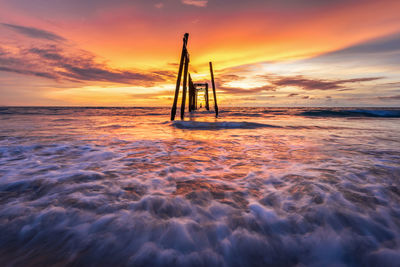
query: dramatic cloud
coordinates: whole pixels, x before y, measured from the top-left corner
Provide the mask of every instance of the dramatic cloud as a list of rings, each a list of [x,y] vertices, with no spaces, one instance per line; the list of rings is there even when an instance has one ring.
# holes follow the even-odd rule
[[[272,81],[273,84],[280,87],[287,86],[292,86],[299,87],[305,90],[323,90],[342,89],[342,85],[341,87],[337,82],[333,81],[314,80],[305,78],[302,76],[296,76],[294,77],[282,77],[276,80]]]
[[[397,100],[395,101],[400,100],[400,95],[394,95],[394,96],[378,97],[378,99],[383,100],[387,100],[392,101]]]
[[[226,82],[242,80],[244,78],[240,76],[235,74],[222,74],[224,75],[219,75],[218,78],[218,82],[222,84]]]
[[[284,76],[272,73],[261,75],[257,75],[248,77],[235,74],[226,73],[219,76],[216,80],[217,88],[227,94],[236,95],[259,95],[264,92],[269,91],[276,91],[285,87],[296,87],[306,91],[317,90],[326,91],[330,90],[337,91],[345,91],[355,89],[351,84],[367,82],[371,82],[385,78],[383,77],[366,77],[336,80],[307,77],[301,75],[291,76]],[[300,96],[300,94],[295,92],[287,94],[287,97],[293,97]],[[256,84],[266,84],[262,86],[256,86],[249,88],[247,86],[253,82]],[[311,98],[308,96],[302,96],[303,99]],[[241,87],[242,83],[244,87]]]
[[[391,35],[371,40],[343,49],[327,54],[325,55],[363,55],[380,54],[384,53],[393,52],[400,53],[400,33],[396,33]]]
[[[40,77],[52,79],[57,79],[57,76],[53,75],[50,73],[37,71],[29,70],[24,70],[12,68],[4,67],[0,66],[0,71],[17,73],[18,74],[30,75]]]
[[[304,61],[308,63],[339,63],[342,65],[347,62],[355,63],[369,66],[384,65],[397,65],[400,60],[400,33],[397,33],[356,44],[346,48],[327,53],[321,55]]]
[[[275,88],[272,87],[268,85],[266,86],[256,87],[252,88],[248,88],[248,89],[236,87],[237,88],[220,86],[219,85],[218,90],[222,90],[225,93],[230,94],[247,95],[256,94],[267,91],[275,91]]]
[[[42,39],[59,42],[62,41],[66,41],[66,39],[58,35],[48,31],[32,27],[29,27],[11,24],[3,23],[0,24],[1,25],[2,25],[16,32],[29,37],[38,39]]]
[[[6,53],[3,49],[0,55],[0,71],[10,72],[47,78],[59,81],[65,80],[77,82],[93,81],[117,83],[146,86],[151,86],[159,82],[164,82],[173,77],[173,73],[166,71],[143,72],[137,71],[113,69],[109,67],[104,63],[97,63],[95,56],[85,51],[76,51],[72,54],[67,52],[59,46],[52,45],[43,47],[36,47],[28,49],[21,49],[18,54]]]
[[[298,76],[282,77],[274,77],[269,80],[272,84],[278,87],[292,86],[300,88],[304,90],[346,90],[345,84],[361,82],[375,81],[384,77],[375,77],[359,78],[340,80],[327,80],[307,78],[303,76],[299,75]]]
[[[137,1],[125,0],[59,0],[55,1],[41,0],[0,0],[0,82],[3,88],[0,104],[6,104],[14,98],[12,91],[36,92],[46,103],[47,99],[68,99],[73,104],[83,94],[97,96],[100,104],[110,97],[109,88],[114,88],[112,93],[122,95],[131,90],[135,93],[148,93],[169,89],[172,96],[178,67],[182,33],[190,32],[189,46],[191,57],[190,71],[196,81],[209,81],[209,60],[214,63],[215,78],[219,81],[217,89],[225,103],[232,101],[238,106],[243,98],[257,98],[257,105],[286,104],[303,101],[302,96],[310,96],[314,105],[324,104],[329,93],[339,106],[352,97],[372,97],[398,95],[396,82],[400,81],[400,18],[398,14],[400,2],[395,0],[336,0],[254,0],[250,1],[236,0],[172,0]],[[70,89],[68,95],[48,94],[55,85]],[[155,104],[166,105],[164,96],[155,96],[161,100]],[[265,98],[268,93],[277,96],[273,102]],[[383,80],[365,80],[378,76],[385,76]],[[267,78],[258,77],[264,74],[269,74]],[[30,98],[26,97],[24,101],[29,104]],[[131,104],[132,98],[123,104]],[[375,102],[384,103],[375,97]]]
[[[208,3],[208,0],[182,0],[182,3],[188,5],[190,5],[198,7],[206,7]]]

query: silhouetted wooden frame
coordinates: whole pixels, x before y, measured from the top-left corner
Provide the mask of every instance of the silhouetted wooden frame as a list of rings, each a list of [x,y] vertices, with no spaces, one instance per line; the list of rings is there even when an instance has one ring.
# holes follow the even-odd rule
[[[181,111],[180,116],[182,121],[184,118],[186,102],[186,95],[188,90],[188,102],[189,112],[197,109],[197,105],[198,101],[197,96],[197,91],[196,84],[194,84],[189,73],[189,61],[190,63],[189,54],[187,48],[189,34],[185,32],[183,39],[183,44],[179,67],[174,98],[173,104],[171,110],[171,122],[175,119],[181,81],[183,70],[183,89],[182,96]],[[216,116],[218,118],[218,108],[216,94],[215,84],[213,71],[212,62],[209,62],[211,78],[213,91],[214,101],[214,105]],[[208,83],[202,84],[197,84],[205,87],[205,105],[207,110],[209,110],[209,106]]]

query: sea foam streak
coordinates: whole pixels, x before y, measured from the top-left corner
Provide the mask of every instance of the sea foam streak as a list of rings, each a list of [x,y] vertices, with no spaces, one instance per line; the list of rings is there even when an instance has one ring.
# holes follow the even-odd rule
[[[299,115],[315,109],[284,109],[240,108],[224,109],[219,119],[213,118],[213,114],[195,117],[191,121],[167,123],[168,109],[160,109],[20,108],[2,108],[0,118],[0,260],[5,265],[29,266],[54,265],[91,265],[100,266],[121,265],[144,266],[287,266],[369,265],[396,266],[400,261],[400,185],[399,118],[307,116]]]

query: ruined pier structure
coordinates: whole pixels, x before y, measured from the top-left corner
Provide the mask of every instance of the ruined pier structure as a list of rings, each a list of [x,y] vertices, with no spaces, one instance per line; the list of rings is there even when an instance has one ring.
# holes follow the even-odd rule
[[[181,119],[184,119],[186,96],[188,92],[188,108],[190,112],[197,110],[198,94],[199,91],[204,90],[205,96],[205,108],[209,111],[209,102],[208,87],[208,83],[193,83],[193,82],[189,73],[189,65],[190,59],[188,51],[187,46],[189,35],[188,33],[185,33],[183,40],[183,45],[179,67],[178,75],[177,79],[173,105],[171,111],[171,120],[173,121],[175,118],[180,87],[182,75],[183,71],[183,84],[181,110]],[[216,94],[212,62],[209,62],[211,77],[214,101],[214,106],[216,117],[218,116],[218,108]]]

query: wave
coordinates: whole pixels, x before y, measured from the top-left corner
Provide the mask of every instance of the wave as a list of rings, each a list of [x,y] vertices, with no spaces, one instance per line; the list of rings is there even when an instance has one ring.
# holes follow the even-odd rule
[[[211,130],[234,129],[246,129],[267,128],[281,128],[280,126],[251,122],[241,121],[243,122],[230,122],[226,121],[216,122],[209,122],[189,121],[175,121],[171,123],[172,126],[179,129],[183,129],[206,130]]]
[[[265,117],[290,115],[316,117],[365,117],[388,118],[400,118],[400,108],[225,108],[219,112],[222,117]],[[150,108],[128,107],[115,108],[107,107],[0,107],[0,115],[2,119],[6,119],[10,116],[16,115],[31,116],[61,116],[59,117],[70,116],[67,118],[57,118],[53,121],[58,121],[69,120],[80,116],[147,116],[151,117],[164,116],[169,117],[170,109],[158,107]],[[194,117],[208,115],[213,115],[214,111],[199,110],[193,113],[187,113],[187,116]]]
[[[169,113],[168,109],[164,108],[151,108],[129,107],[0,107],[0,115],[14,115],[35,116],[39,115],[52,116],[95,116],[161,116],[165,115]]]
[[[325,109],[322,109],[318,110],[310,110],[302,112],[296,115],[306,116],[321,117],[372,117],[393,118],[400,118],[400,110],[373,110],[375,109],[367,110],[345,110]]]
[[[167,122],[169,110],[165,109],[167,116],[140,120],[130,117],[117,118],[104,116],[90,119],[71,115],[59,119],[73,119],[67,123],[48,124],[44,118],[20,118],[2,124],[0,129],[0,261],[6,266],[47,266],[51,265],[78,266],[331,266],[395,266],[400,260],[400,192],[399,187],[400,167],[399,163],[397,121],[389,119],[376,127],[376,120],[365,123],[329,123],[330,119],[304,119],[297,117],[269,120],[250,118],[227,119],[229,113],[223,113],[223,119],[202,122],[188,121]],[[117,128],[134,125],[127,133],[102,131],[99,127]],[[288,110],[294,114],[309,110],[303,109]],[[297,129],[315,129],[315,131],[301,131]],[[192,130],[180,130],[171,127],[179,127]],[[342,126],[352,127],[344,131]],[[239,129],[216,131],[220,129]]]

